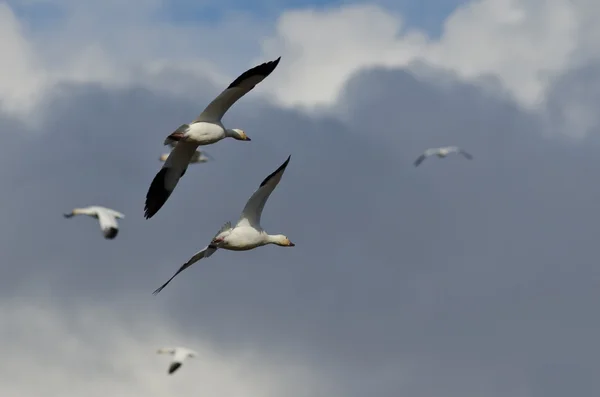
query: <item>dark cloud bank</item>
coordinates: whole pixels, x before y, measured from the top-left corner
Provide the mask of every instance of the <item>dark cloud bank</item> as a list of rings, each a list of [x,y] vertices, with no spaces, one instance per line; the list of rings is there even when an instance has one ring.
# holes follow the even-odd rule
[[[225,141],[206,149],[217,161],[191,167],[168,202],[153,220],[143,220],[143,204],[147,187],[160,166],[161,142],[180,122],[193,118],[216,90],[208,84],[199,84],[207,94],[188,103],[141,89],[114,92],[93,86],[64,87],[49,102],[45,131],[30,131],[5,117],[0,123],[5,133],[0,159],[0,176],[5,187],[0,214],[5,226],[1,229],[2,295],[28,297],[36,287],[43,287],[60,305],[105,300],[116,307],[149,308],[168,314],[179,326],[195,330],[227,350],[245,346],[303,357],[335,384],[340,396],[510,396],[557,397],[598,394],[600,314],[600,268],[597,260],[600,187],[596,178],[600,167],[598,138],[593,133],[581,142],[545,134],[542,122],[509,102],[491,98],[472,86],[456,83],[441,89],[401,71],[373,70],[359,74],[347,86],[340,104],[349,116],[343,119],[306,117],[300,113],[269,107],[249,95],[226,115],[227,126],[244,128],[253,142]],[[267,247],[244,253],[223,251],[183,272],[156,298],[150,293],[195,252],[203,247],[226,220],[236,220],[250,193],[291,153],[291,164],[265,209],[262,223],[269,232],[289,235],[296,248]],[[94,220],[83,218],[63,219],[61,213],[74,207],[94,204],[110,206],[127,214],[117,240],[104,241]],[[425,147],[458,143],[476,156],[471,162],[459,157],[429,159],[416,170],[411,163]],[[551,100],[559,101],[561,90],[556,89]],[[571,76],[564,84],[582,84]]]

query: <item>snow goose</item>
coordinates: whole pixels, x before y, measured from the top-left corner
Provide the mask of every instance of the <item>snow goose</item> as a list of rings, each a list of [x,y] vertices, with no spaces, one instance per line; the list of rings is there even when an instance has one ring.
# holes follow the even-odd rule
[[[221,228],[213,238],[209,245],[190,258],[186,263],[182,265],[174,275],[160,287],[153,292],[157,294],[163,289],[182,271],[201,259],[209,257],[219,248],[235,251],[243,251],[252,249],[269,244],[273,244],[285,247],[294,247],[295,245],[286,236],[281,234],[271,235],[265,232],[260,225],[260,220],[263,209],[269,197],[278,184],[290,160],[290,155],[285,162],[276,170],[264,179],[258,188],[247,202],[237,223],[234,228],[229,221]]]
[[[433,155],[437,155],[439,158],[443,158],[452,153],[459,153],[469,160],[473,159],[473,156],[462,149],[456,146],[447,146],[449,147],[431,148],[427,149],[422,155],[418,157],[414,164],[415,167],[420,165],[426,158]]]
[[[203,151],[196,150],[193,154],[190,160],[190,164],[198,163],[202,163],[206,162],[210,160],[215,160],[209,155]],[[173,150],[178,142],[167,138],[166,142]],[[165,153],[160,156],[159,160],[162,162],[166,161],[170,153]]]
[[[174,348],[161,348],[157,350],[157,354],[168,354],[173,355],[173,360],[172,360],[168,369],[168,374],[172,374],[178,369],[179,369],[185,360],[185,359],[190,358],[197,357],[198,353],[192,350],[186,348],[180,347],[176,347]]]
[[[176,140],[177,144],[170,153],[163,166],[152,181],[146,196],[144,215],[147,220],[155,215],[165,203],[175,188],[179,180],[185,173],[190,162],[198,146],[212,144],[228,137],[243,141],[251,141],[242,129],[226,129],[221,122],[222,117],[233,104],[273,72],[280,61],[280,57],[275,60],[264,63],[254,67],[243,73],[237,78],[207,106],[197,118],[188,124],[183,124],[165,139],[165,145]]]
[[[105,239],[114,239],[118,233],[118,225],[117,218],[121,219],[125,216],[121,213],[111,209],[99,206],[91,206],[84,208],[75,208],[69,213],[64,214],[64,218],[70,218],[76,215],[86,215],[98,219],[102,231]]]

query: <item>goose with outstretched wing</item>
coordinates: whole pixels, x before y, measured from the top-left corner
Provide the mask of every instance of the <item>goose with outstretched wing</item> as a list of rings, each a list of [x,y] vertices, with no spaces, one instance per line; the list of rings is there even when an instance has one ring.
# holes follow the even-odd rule
[[[243,73],[236,79],[218,96],[209,104],[195,120],[188,124],[184,124],[179,127],[165,139],[165,145],[175,141],[177,144],[165,161],[164,165],[154,178],[147,193],[144,210],[144,215],[147,220],[155,215],[163,206],[175,188],[179,180],[185,173],[198,146],[213,144],[225,138],[232,138],[242,141],[250,141],[250,139],[242,129],[229,129],[224,127],[221,121],[222,117],[233,104],[273,72],[280,61],[280,57],[275,60],[263,63],[250,69]]]
[[[168,370],[168,374],[172,374],[181,367],[184,361],[188,358],[192,358],[197,357],[198,353],[190,349],[182,347],[166,348],[157,349],[157,354],[169,354],[173,356],[173,358],[169,366]]]
[[[447,146],[449,147],[430,148],[426,150],[418,157],[414,163],[414,167],[418,166],[427,158],[434,155],[438,156],[439,158],[443,158],[447,156],[452,153],[457,153],[463,155],[466,159],[472,160],[473,156],[464,150],[456,146]]]
[[[232,227],[231,223],[227,222],[212,239],[208,246],[203,249],[190,258],[186,263],[182,265],[172,277],[160,287],[154,291],[154,295],[158,293],[163,289],[181,272],[193,264],[201,259],[210,257],[218,249],[223,249],[235,251],[243,251],[252,249],[269,244],[273,244],[285,247],[294,247],[295,245],[289,240],[287,236],[280,234],[271,235],[264,231],[260,224],[260,221],[263,209],[269,197],[280,181],[283,174],[290,160],[290,155],[285,162],[276,170],[265,178],[258,188],[247,202],[236,225]]]
[[[64,218],[70,218],[77,215],[86,215],[98,220],[101,229],[105,239],[113,239],[118,235],[119,227],[117,219],[125,218],[123,214],[117,211],[107,208],[99,206],[90,206],[83,208],[75,208],[69,213],[64,214]]]

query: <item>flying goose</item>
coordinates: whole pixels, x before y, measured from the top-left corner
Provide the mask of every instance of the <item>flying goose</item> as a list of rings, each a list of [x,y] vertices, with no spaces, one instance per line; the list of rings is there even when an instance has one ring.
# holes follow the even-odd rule
[[[91,206],[83,208],[75,208],[69,213],[64,214],[64,218],[70,218],[76,215],[86,215],[98,219],[102,231],[105,239],[114,239],[118,233],[118,225],[117,218],[121,219],[125,216],[121,213],[111,209],[99,206]]]
[[[218,96],[209,104],[195,120],[188,124],[184,124],[179,127],[165,139],[165,145],[173,141],[179,142],[169,155],[160,171],[156,175],[151,184],[147,193],[144,210],[144,215],[147,220],[155,215],[165,203],[175,188],[179,180],[185,173],[190,162],[198,146],[212,144],[228,137],[243,141],[251,141],[242,129],[226,129],[221,122],[222,117],[231,106],[244,95],[250,91],[259,83],[272,73],[280,61],[280,57],[275,60],[264,63],[254,67],[243,73],[237,78]]]
[[[285,247],[294,247],[295,245],[286,236],[281,234],[271,235],[264,231],[260,224],[260,220],[263,209],[269,197],[278,184],[290,160],[290,155],[285,162],[276,170],[264,179],[258,188],[247,202],[236,225],[232,227],[231,222],[227,222],[217,233],[213,238],[208,246],[198,252],[179,268],[177,272],[166,282],[160,287],[154,291],[155,296],[163,289],[181,272],[196,262],[203,258],[208,258],[219,248],[235,251],[245,251],[269,244],[273,244]]]
[[[188,357],[191,358],[197,357],[198,353],[192,350],[186,348],[180,347],[176,347],[174,348],[161,348],[157,350],[157,354],[168,354],[173,355],[173,360],[172,360],[168,369],[168,374],[173,374],[176,370],[180,368],[183,363]]]
[[[202,163],[206,162],[210,160],[215,160],[209,155],[203,151],[196,150],[193,154],[190,160],[190,164],[198,163]],[[169,138],[167,138],[166,142],[173,150],[177,144],[177,141],[172,140]],[[159,159],[161,162],[165,162],[169,156],[169,152],[161,155]]]
[[[473,156],[462,149],[456,146],[447,146],[449,147],[431,148],[425,150],[423,154],[417,158],[417,159],[414,163],[415,167],[420,165],[426,158],[433,155],[437,155],[439,158],[443,158],[452,153],[459,153],[463,155],[466,159],[472,160]]]

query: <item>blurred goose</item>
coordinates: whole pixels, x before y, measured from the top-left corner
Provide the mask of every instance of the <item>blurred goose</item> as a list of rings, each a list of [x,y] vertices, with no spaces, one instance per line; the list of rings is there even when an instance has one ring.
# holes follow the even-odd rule
[[[242,129],[226,129],[221,122],[222,117],[233,104],[274,71],[280,61],[280,57],[275,60],[264,63],[250,69],[243,73],[236,79],[218,96],[209,104],[195,120],[188,124],[183,124],[165,139],[165,144],[174,141],[178,143],[166,159],[165,163],[153,180],[147,193],[144,210],[146,219],[150,218],[156,214],[167,200],[175,188],[179,180],[185,173],[192,157],[199,145],[209,145],[228,137],[243,141],[251,141]]]
[[[180,347],[176,347],[174,348],[161,348],[157,350],[157,354],[168,354],[173,355],[173,360],[172,360],[168,370],[168,374],[173,374],[176,370],[180,368],[183,363],[188,357],[191,358],[195,357],[199,354],[192,350],[186,348]]]
[[[184,264],[178,270],[171,278],[160,287],[153,292],[157,294],[163,289],[182,271],[201,259],[210,257],[218,248],[235,251],[243,251],[252,249],[269,244],[273,244],[285,247],[293,247],[295,246],[286,236],[281,234],[271,235],[264,231],[260,225],[260,220],[263,209],[270,195],[278,184],[290,160],[290,155],[287,160],[276,170],[264,179],[258,188],[247,202],[237,223],[234,228],[229,221],[221,228],[213,238],[209,245],[197,253]]]
[[[124,214],[111,209],[99,206],[91,206],[84,208],[75,208],[69,213],[64,214],[64,218],[70,218],[76,215],[86,215],[98,219],[102,231],[105,239],[114,239],[118,233],[118,225],[117,218],[120,219],[124,218]]]
[[[190,160],[190,164],[199,163],[204,163],[210,160],[215,160],[209,155],[203,151],[196,150],[193,154]],[[172,147],[170,148],[175,148],[177,142],[168,138],[165,142],[168,145]],[[165,162],[170,154],[166,153],[161,155],[159,159],[161,162]]]
[[[456,146],[447,146],[449,147],[431,148],[427,149],[422,155],[418,157],[414,164],[415,167],[420,165],[426,158],[433,155],[437,155],[439,158],[443,158],[452,153],[457,153],[461,154],[466,158],[470,160],[473,159],[473,156],[462,149]]]

